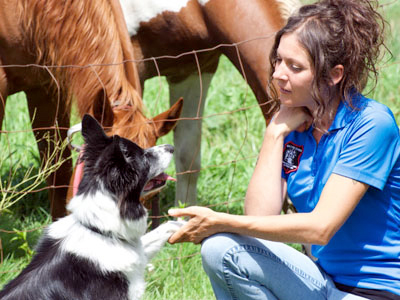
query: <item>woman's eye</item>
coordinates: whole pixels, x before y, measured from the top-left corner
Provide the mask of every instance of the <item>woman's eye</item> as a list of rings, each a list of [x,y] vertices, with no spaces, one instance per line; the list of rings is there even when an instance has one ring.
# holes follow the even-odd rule
[[[291,66],[290,66],[292,70],[296,72],[300,72],[302,69],[300,66],[292,64]]]

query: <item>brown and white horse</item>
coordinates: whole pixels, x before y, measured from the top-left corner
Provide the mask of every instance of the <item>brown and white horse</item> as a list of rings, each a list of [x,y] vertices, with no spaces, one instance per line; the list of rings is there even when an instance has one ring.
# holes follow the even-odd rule
[[[42,139],[46,132],[51,131],[54,139],[58,138],[56,133],[59,128],[62,140],[66,138],[66,130],[70,125],[70,110],[72,98],[76,100],[79,114],[92,113],[105,127],[112,127],[109,134],[118,134],[130,139],[145,147],[153,145],[158,137],[166,133],[174,127],[175,122],[166,120],[178,118],[182,105],[181,101],[175,106],[151,120],[144,117],[140,91],[140,85],[136,68],[133,63],[122,64],[123,61],[132,61],[134,57],[132,47],[118,0],[74,1],[46,0],[0,0],[0,124],[2,124],[7,96],[21,91],[25,92],[35,134],[42,159],[46,159],[47,145]],[[57,218],[65,214],[66,195],[72,169],[69,149],[64,152],[65,162],[54,175],[49,178],[52,217]]]
[[[196,186],[200,168],[201,117],[203,112],[208,87],[217,68],[220,55],[225,54],[243,75],[256,96],[262,112],[266,120],[270,117],[266,91],[269,63],[268,58],[275,32],[281,28],[289,16],[300,5],[297,0],[148,0],[120,0],[133,45],[142,87],[145,80],[158,74],[165,75],[169,84],[170,98],[172,104],[181,95],[185,99],[181,116],[184,120],[180,120],[174,132],[175,156],[177,179],[176,200],[192,204],[196,202]],[[195,50],[209,49],[214,47],[218,48],[213,51],[199,51],[190,55],[180,55]],[[217,47],[221,44],[235,45],[230,47],[225,46]]]

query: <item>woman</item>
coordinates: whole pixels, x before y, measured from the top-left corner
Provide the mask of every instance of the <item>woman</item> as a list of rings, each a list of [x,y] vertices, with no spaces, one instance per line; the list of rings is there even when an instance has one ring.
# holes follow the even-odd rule
[[[376,2],[365,0],[325,0],[315,4],[303,6],[277,34],[270,57],[272,69],[271,78],[279,89],[280,107],[267,128],[257,164],[249,185],[245,201],[245,216],[217,213],[207,208],[195,207],[169,211],[172,216],[190,216],[190,221],[169,239],[171,243],[190,241],[202,244],[203,267],[210,278],[217,299],[400,299],[400,136],[394,117],[387,107],[361,95],[371,72],[377,78],[375,64],[383,44],[384,21],[375,9]],[[311,243],[315,262],[282,242]],[[288,215],[280,214],[286,194],[290,197],[299,213]],[[271,84],[271,94],[276,100],[277,94]]]

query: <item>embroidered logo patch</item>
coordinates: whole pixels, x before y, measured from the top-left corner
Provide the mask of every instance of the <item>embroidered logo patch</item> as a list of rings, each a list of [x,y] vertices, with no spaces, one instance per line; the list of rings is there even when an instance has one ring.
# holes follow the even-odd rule
[[[297,171],[299,164],[301,156],[303,152],[304,147],[302,146],[297,145],[292,142],[289,142],[285,144],[283,152],[283,168],[285,173],[288,174]]]

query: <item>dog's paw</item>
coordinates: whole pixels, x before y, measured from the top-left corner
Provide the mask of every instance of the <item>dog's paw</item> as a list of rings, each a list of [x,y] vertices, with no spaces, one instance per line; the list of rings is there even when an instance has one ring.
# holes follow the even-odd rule
[[[148,259],[151,260],[167,241],[173,233],[174,233],[186,223],[186,221],[169,221],[164,223],[155,229],[142,236],[141,240],[144,247],[145,252]]]
[[[187,223],[186,221],[182,220],[179,220],[175,221],[168,221],[157,228],[157,232],[158,230],[161,232],[167,235],[171,235],[174,233]]]
[[[170,220],[172,221],[167,221],[166,224],[172,228],[176,228],[175,231],[179,229],[187,223],[187,221],[183,220],[174,220],[176,221]]]

